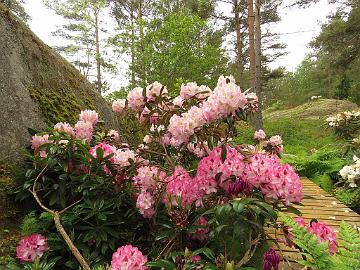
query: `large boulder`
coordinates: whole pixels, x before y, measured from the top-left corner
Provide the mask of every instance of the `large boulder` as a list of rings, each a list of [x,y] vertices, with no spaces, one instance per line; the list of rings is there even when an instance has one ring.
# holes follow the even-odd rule
[[[0,161],[12,162],[21,156],[22,149],[28,143],[30,138],[26,128],[43,129],[60,121],[75,122],[81,109],[95,109],[108,127],[115,127],[116,121],[108,104],[87,80],[83,77],[79,71],[51,48],[42,42],[28,27],[9,12],[5,6],[0,3],[0,106],[1,110],[0,117]]]

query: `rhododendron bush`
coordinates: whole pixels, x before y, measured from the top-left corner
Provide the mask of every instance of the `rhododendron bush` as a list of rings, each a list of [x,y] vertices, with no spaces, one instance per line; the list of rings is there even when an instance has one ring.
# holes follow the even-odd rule
[[[146,133],[140,145],[133,145],[118,131],[105,129],[95,111],[86,110],[81,112],[77,124],[59,123],[47,131],[33,134],[28,168],[17,198],[24,200],[32,196],[42,208],[50,213],[61,213],[61,223],[88,265],[109,263],[110,269],[135,269],[160,268],[170,264],[176,269],[225,269],[230,261],[237,267],[247,264],[264,238],[263,226],[268,223],[275,222],[278,209],[300,202],[302,197],[302,185],[299,177],[290,165],[281,163],[279,157],[283,150],[281,136],[274,136],[267,139],[265,132],[259,129],[254,135],[254,145],[234,145],[231,138],[238,136],[236,128],[238,122],[246,120],[247,115],[257,110],[257,97],[252,93],[243,92],[231,77],[220,77],[215,89],[193,83],[182,84],[178,97],[170,97],[166,87],[156,82],[144,88],[138,87],[129,92],[126,100],[115,100],[112,106],[114,112],[120,117],[132,113]],[[43,221],[44,228],[42,232],[48,235],[49,254],[53,253],[62,258],[57,269],[78,268],[78,263],[69,253],[67,246],[54,229],[51,219]]]

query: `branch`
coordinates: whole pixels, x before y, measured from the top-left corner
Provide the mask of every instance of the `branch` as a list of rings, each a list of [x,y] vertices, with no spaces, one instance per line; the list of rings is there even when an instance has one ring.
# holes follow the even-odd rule
[[[67,207],[60,211],[58,211],[52,210],[46,207],[41,201],[37,195],[36,190],[36,186],[37,182],[40,177],[46,170],[48,166],[47,164],[41,171],[36,178],[33,184],[32,189],[29,188],[29,192],[32,194],[39,206],[47,212],[53,215],[55,225],[58,231],[63,238],[67,245],[84,270],[91,270],[90,266],[88,264],[77,248],[72,241],[69,236],[66,232],[60,221],[60,215],[72,207],[79,203],[82,199],[79,200]]]

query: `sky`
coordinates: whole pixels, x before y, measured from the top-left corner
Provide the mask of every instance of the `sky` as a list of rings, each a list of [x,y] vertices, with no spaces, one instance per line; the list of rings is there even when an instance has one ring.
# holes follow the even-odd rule
[[[316,4],[307,9],[291,8],[284,7],[280,9],[281,21],[274,26],[273,32],[280,33],[280,41],[287,45],[287,49],[288,54],[278,59],[270,65],[272,69],[283,65],[288,71],[294,71],[301,62],[305,55],[310,52],[310,48],[308,48],[308,44],[312,39],[318,35],[321,29],[321,25],[326,21],[326,17],[331,13],[334,12],[336,7],[327,3],[327,0],[321,0]],[[61,17],[45,7],[42,0],[26,0],[25,9],[32,18],[29,23],[30,27],[44,42],[50,46],[64,45],[64,41],[57,37],[52,36],[52,32],[56,30],[57,25],[61,25],[63,21]],[[126,67],[122,66],[117,78],[109,77],[111,88],[116,88],[120,86],[124,86],[125,79]],[[224,13],[231,12],[228,6],[222,6],[221,9]],[[290,2],[286,0],[284,2]]]

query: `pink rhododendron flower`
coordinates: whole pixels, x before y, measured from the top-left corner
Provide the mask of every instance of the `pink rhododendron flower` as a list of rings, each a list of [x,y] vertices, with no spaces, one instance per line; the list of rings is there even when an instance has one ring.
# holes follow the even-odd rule
[[[41,145],[46,144],[52,142],[49,139],[49,135],[47,134],[43,135],[40,135],[42,136],[36,135],[32,136],[31,144],[32,144],[31,148],[35,150],[37,150]]]
[[[335,232],[332,228],[323,222],[319,221],[313,221],[306,225],[305,220],[301,217],[296,217],[295,220],[300,226],[308,228],[307,229],[307,230],[317,236],[319,242],[324,242],[329,241],[329,251],[330,255],[334,255],[337,251],[336,233]],[[290,240],[294,237],[291,234],[292,227],[288,229],[289,232],[288,237]],[[286,243],[291,246],[294,244],[292,243]]]
[[[136,206],[139,210],[141,214],[144,218],[151,218],[155,213],[154,206],[155,202],[153,197],[150,192],[142,192],[138,195],[137,199]]]
[[[191,107],[188,111],[183,113],[180,115],[174,115],[170,118],[167,135],[170,139],[162,140],[163,143],[168,141],[172,146],[177,147],[184,143],[188,142],[190,137],[205,124],[209,123],[235,113],[236,110],[240,108],[245,108],[247,101],[247,99],[241,91],[240,87],[235,84],[233,80],[228,81],[227,79],[224,80],[219,80],[219,83],[212,93],[210,93],[209,97],[198,106]],[[187,97],[195,91],[195,84],[183,86],[183,98]]]
[[[112,256],[111,267],[110,265],[110,270],[144,270],[149,269],[145,266],[144,266],[147,261],[147,257],[142,254],[137,247],[133,247],[132,245],[128,245],[118,248],[117,250]]]
[[[216,191],[215,187],[216,183],[211,179],[206,178],[202,179],[198,178],[192,178],[186,170],[179,166],[174,169],[173,174],[166,178],[166,182],[168,182],[165,195],[164,202],[168,202],[170,196],[172,200],[171,203],[176,206],[177,204],[177,198],[180,197],[183,205],[189,205],[193,203],[198,207],[202,205],[202,198],[206,195]]]
[[[251,157],[251,161],[247,168],[244,178],[261,191],[265,196],[267,198],[284,201],[283,202],[287,205],[293,202],[300,202],[302,198],[302,190],[303,186],[299,177],[291,166],[287,164],[281,164],[277,156],[273,155],[267,155],[259,153]]]
[[[112,107],[113,112],[120,114],[124,111],[126,104],[126,100],[124,99],[118,99],[114,101],[113,100]]]
[[[93,126],[97,124],[98,120],[98,113],[96,111],[92,110],[84,110],[82,111],[81,112],[79,118],[80,121],[91,123]]]
[[[20,240],[20,241],[16,249],[16,257],[22,261],[23,262],[32,262],[37,258],[41,258],[44,253],[47,249],[46,238],[43,236],[39,234],[33,234],[31,235],[26,237]]]
[[[329,242],[329,251],[330,255],[334,255],[337,251],[336,234],[333,229],[324,223],[322,222],[310,222],[312,223],[308,225],[308,231],[314,233],[318,238],[320,242],[330,241]]]
[[[189,82],[191,83],[183,84],[181,86],[180,93],[180,97],[184,100],[186,100],[190,98],[195,96],[199,91],[199,89],[197,85],[197,83],[193,82]]]
[[[267,137],[266,136],[265,132],[261,129],[257,131],[254,133],[254,139],[259,140],[257,141],[261,141],[263,140]]]
[[[78,121],[75,125],[75,134],[76,138],[85,140],[89,142],[90,140],[91,142],[93,131],[93,124],[90,122]]]
[[[70,135],[71,136],[75,136],[75,133],[73,128],[70,124],[61,122],[57,123],[54,127],[54,131],[55,130],[59,132],[64,132]]]
[[[164,180],[166,176],[165,172],[159,170],[158,167],[154,166],[142,166],[137,169],[137,174],[133,179],[135,186],[143,192],[147,191],[152,192],[153,192],[159,187],[159,183],[163,181],[165,181]]]
[[[114,156],[114,164],[115,164],[121,167],[129,166],[130,164],[129,159],[133,160],[134,161],[136,160],[136,156],[134,152],[134,151],[127,149],[117,149]]]
[[[89,152],[94,158],[97,158],[97,149],[100,148],[103,150],[103,157],[106,157],[110,155],[115,153],[117,149],[115,147],[103,142],[100,143],[90,149]],[[104,167],[104,171],[106,175],[111,175],[111,173],[109,169],[105,164]],[[112,156],[109,160],[112,164],[114,161],[114,156]]]
[[[270,137],[269,142],[270,144],[274,146],[278,146],[282,144],[283,142],[281,136],[277,135]]]
[[[118,132],[119,131],[114,130],[110,130],[107,135],[108,136],[112,138],[112,139],[116,141],[120,141],[120,136]]]
[[[143,141],[144,143],[148,144],[152,142],[152,140],[151,136],[147,135],[145,135]]]
[[[117,148],[113,146],[103,142],[101,142],[90,149],[89,152],[93,157],[97,158],[97,154],[96,149],[100,148],[102,149],[104,153],[103,152],[103,157],[105,157],[116,152]],[[109,160],[113,162],[114,160],[114,156],[109,159]]]
[[[166,87],[164,86],[160,83],[156,81],[150,85],[149,84],[146,88],[146,96],[149,101],[154,101],[157,96],[160,96],[160,94],[166,96],[168,92]]]
[[[180,96],[178,96],[174,98],[172,102],[175,106],[182,107],[183,103],[184,103],[184,99]]]
[[[128,103],[128,107],[135,111],[141,111],[145,103],[144,100],[143,92],[143,88],[139,87],[136,87],[128,93],[127,99]]]

